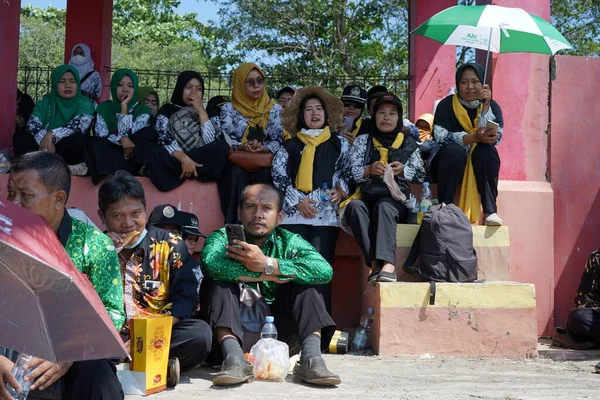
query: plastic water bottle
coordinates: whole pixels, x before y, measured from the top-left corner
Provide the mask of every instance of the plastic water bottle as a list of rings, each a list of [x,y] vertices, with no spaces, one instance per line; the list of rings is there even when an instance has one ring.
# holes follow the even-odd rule
[[[422,212],[427,212],[430,207],[431,207],[432,203],[432,195],[431,190],[429,186],[429,182],[424,182],[422,187],[420,199],[420,207],[419,211]]]
[[[33,357],[29,355],[21,353],[15,363],[11,372],[23,390],[23,392],[17,392],[17,390],[11,387],[10,384],[7,384],[7,388],[11,396],[15,399],[19,400],[23,400],[27,399],[30,388],[32,381],[24,381],[25,376],[32,372],[29,370],[25,370],[24,365],[31,361]]]
[[[278,333],[276,327],[274,323],[274,317],[272,316],[266,316],[265,321],[265,323],[261,331],[260,335],[261,339],[277,339],[278,335]]]
[[[321,185],[320,193],[321,207],[323,211],[323,218],[327,224],[337,224],[337,206],[330,200],[328,184],[326,182]]]
[[[351,345],[351,348],[353,352],[364,350],[366,345],[367,339],[372,326],[374,316],[374,312],[373,308],[368,308],[367,313],[362,316],[360,325],[356,332]]]

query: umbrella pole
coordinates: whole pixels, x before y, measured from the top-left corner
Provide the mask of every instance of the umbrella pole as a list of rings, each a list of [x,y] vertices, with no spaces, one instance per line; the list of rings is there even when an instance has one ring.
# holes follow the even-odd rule
[[[492,36],[493,28],[490,28],[490,33],[488,43],[488,47],[486,59],[486,63],[484,73],[484,79],[483,84],[486,85],[488,67],[489,63],[490,52],[491,46],[491,40]]]

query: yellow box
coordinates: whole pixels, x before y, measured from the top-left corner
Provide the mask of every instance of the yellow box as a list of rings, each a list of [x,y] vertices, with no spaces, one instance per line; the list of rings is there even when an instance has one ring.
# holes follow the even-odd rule
[[[131,362],[131,370],[145,373],[145,388],[142,388],[146,395],[155,393],[166,389],[167,373],[171,336],[172,320],[172,316],[155,316],[157,317],[139,318],[134,318],[131,325],[131,340],[130,344]]]

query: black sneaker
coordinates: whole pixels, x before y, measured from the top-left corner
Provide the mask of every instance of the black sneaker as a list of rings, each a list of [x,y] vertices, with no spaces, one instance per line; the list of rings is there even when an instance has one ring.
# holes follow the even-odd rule
[[[244,383],[253,378],[253,365],[246,360],[234,356],[230,356],[225,359],[222,365],[221,371],[213,378],[213,384],[219,386],[226,386]]]
[[[168,360],[167,373],[167,387],[175,387],[179,383],[180,379],[180,363],[177,357]]]
[[[341,380],[339,376],[333,373],[328,370],[322,357],[315,357],[308,360],[302,360],[296,364],[293,370],[294,380],[298,380],[317,385],[324,386],[335,386],[341,384]]]

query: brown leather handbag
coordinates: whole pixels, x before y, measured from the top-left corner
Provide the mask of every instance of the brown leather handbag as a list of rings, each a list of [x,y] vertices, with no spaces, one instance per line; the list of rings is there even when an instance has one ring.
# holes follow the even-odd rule
[[[265,153],[258,153],[245,151],[229,150],[228,155],[228,162],[232,165],[238,166],[249,172],[255,172],[263,168],[271,168],[274,157],[274,154],[269,152]]]

